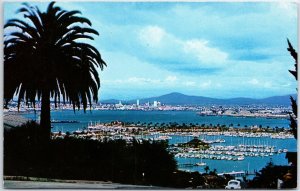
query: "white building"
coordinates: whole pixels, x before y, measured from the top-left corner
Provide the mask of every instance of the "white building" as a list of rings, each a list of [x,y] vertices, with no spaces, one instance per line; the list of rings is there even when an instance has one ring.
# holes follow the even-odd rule
[[[119,103],[114,105],[118,108],[119,108],[123,106],[123,105],[120,100]]]

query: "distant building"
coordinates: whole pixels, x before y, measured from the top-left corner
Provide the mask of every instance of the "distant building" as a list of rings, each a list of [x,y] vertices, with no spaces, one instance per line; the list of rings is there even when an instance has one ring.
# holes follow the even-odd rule
[[[139,104],[139,99],[137,99],[137,104],[136,102],[137,106],[139,106],[140,102]]]
[[[158,107],[158,102],[156,101],[154,101],[153,105],[154,107]]]
[[[157,104],[159,108],[161,106],[161,102],[158,101]]]
[[[120,100],[119,103],[114,105],[118,108],[123,106],[123,104],[121,102]]]

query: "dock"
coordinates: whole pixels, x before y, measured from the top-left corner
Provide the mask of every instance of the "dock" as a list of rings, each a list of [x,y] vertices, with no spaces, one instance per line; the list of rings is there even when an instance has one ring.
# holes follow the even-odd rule
[[[245,171],[231,171],[233,172],[228,172],[220,173],[216,174],[219,176],[224,176],[226,174],[236,177],[239,177],[247,174],[246,173]]]

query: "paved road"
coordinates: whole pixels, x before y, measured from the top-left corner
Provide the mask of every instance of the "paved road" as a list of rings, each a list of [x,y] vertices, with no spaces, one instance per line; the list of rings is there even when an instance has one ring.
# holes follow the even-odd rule
[[[129,185],[114,183],[107,183],[103,182],[101,183],[97,182],[93,183],[75,183],[55,182],[47,182],[27,181],[19,181],[5,180],[4,183],[4,188],[9,189],[111,189],[162,189],[168,189],[166,188],[149,186],[133,185]]]

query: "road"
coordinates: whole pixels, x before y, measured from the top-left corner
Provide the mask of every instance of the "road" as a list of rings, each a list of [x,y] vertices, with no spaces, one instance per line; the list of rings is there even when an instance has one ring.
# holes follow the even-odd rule
[[[132,185],[120,184],[116,183],[104,182],[71,182],[49,182],[29,181],[22,181],[8,180],[4,180],[4,188],[9,189],[110,189],[108,190],[115,189],[166,189],[168,188],[156,187],[152,186]]]

